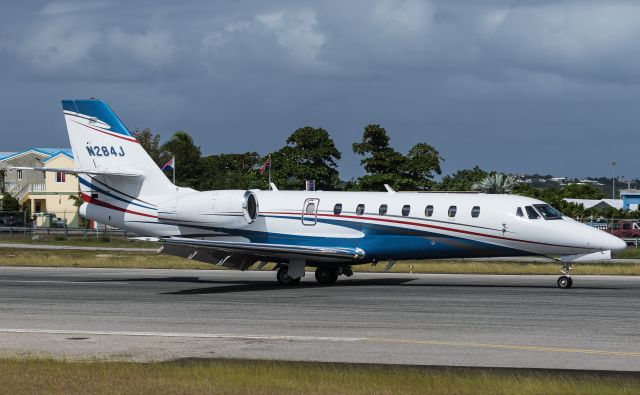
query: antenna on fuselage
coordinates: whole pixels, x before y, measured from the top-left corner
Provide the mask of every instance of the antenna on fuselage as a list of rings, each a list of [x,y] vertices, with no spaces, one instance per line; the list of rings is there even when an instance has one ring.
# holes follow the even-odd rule
[[[276,191],[278,191],[278,189],[275,184],[276,183],[270,182],[269,185],[271,186],[271,190]]]
[[[388,184],[384,184],[384,186],[388,193],[396,193],[396,191]]]

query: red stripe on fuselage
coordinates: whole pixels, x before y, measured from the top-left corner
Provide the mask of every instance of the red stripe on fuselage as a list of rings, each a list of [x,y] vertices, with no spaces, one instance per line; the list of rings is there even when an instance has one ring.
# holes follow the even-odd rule
[[[90,204],[94,204],[101,207],[112,209],[114,210],[136,215],[143,216],[151,218],[159,218],[155,215],[147,214],[136,211],[130,210],[113,205],[94,198],[84,193],[81,193],[82,200]]]

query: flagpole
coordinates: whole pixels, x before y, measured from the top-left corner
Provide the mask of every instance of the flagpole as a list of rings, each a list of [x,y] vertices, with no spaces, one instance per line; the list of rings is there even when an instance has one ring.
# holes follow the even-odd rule
[[[271,167],[272,165],[271,160],[271,156],[269,153],[269,161],[268,174],[269,186],[269,190],[271,190]]]
[[[175,154],[173,157],[173,167],[172,165],[173,173],[173,184],[175,185],[176,182],[175,177],[176,170],[175,166],[176,168],[175,159]]]

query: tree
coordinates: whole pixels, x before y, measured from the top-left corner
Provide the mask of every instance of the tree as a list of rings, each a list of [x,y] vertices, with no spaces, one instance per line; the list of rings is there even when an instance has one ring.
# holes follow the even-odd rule
[[[437,187],[439,190],[446,191],[469,191],[473,190],[473,186],[487,177],[489,173],[483,170],[477,165],[470,169],[457,170],[453,175],[448,175],[444,177]]]
[[[2,193],[2,198],[0,202],[0,208],[4,211],[18,211],[20,210],[20,206],[18,200],[14,198],[14,197],[7,193]]]
[[[160,140],[161,138],[160,134],[154,135],[149,128],[145,128],[145,129],[141,131],[137,129],[133,132],[133,135],[158,166],[162,166],[170,159],[170,155],[163,148],[160,144]]]
[[[592,185],[586,184],[570,184],[562,187],[561,193],[564,198],[589,199],[593,199],[598,200],[604,198],[604,193],[598,188]]]
[[[84,202],[82,198],[78,195],[69,195],[69,200],[73,201],[74,208],[75,207],[81,207]]]
[[[257,188],[264,189],[268,188],[267,179],[259,174],[256,168],[262,162],[262,157],[256,152],[247,152],[239,154],[223,154],[206,156],[201,159],[203,174],[199,183],[200,189],[205,190],[232,189],[250,189]]]
[[[418,143],[410,149],[406,157],[406,176],[415,181],[413,188],[418,189],[425,189],[433,186],[434,173],[441,174],[441,168],[440,164],[441,158],[438,151],[432,146],[425,143]]]
[[[384,184],[388,184],[396,189],[405,189],[423,190],[432,188],[434,174],[441,174],[440,162],[442,159],[435,148],[425,143],[419,143],[412,147],[406,156],[398,152],[389,145],[389,138],[385,129],[378,124],[370,124],[365,127],[361,141],[352,145],[353,152],[364,157],[361,162],[367,174],[359,178],[357,182],[358,189],[365,190],[384,190]]]
[[[333,140],[327,131],[321,128],[306,126],[293,132],[286,140],[286,146],[271,154],[271,162],[272,179],[280,189],[303,189],[305,180],[315,180],[316,190],[334,190],[338,188],[340,182],[337,162],[341,157],[341,152],[337,149]]]
[[[495,173],[487,176],[482,180],[474,185],[473,188],[474,190],[478,190],[485,193],[494,194],[501,194],[510,193],[514,187],[517,183],[517,179],[513,175],[509,175],[500,173]]]
[[[176,184],[194,188],[198,188],[202,178],[202,168],[200,147],[195,145],[191,136],[186,131],[177,131],[168,142],[161,146],[161,150],[166,152],[171,155],[175,156],[176,160],[175,168],[176,174]]]
[[[6,173],[6,169],[0,169],[0,194],[6,193],[5,192],[5,185]]]

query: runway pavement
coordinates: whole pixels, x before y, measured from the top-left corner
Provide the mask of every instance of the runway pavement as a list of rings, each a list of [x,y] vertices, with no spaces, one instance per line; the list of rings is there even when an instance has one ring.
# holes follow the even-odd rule
[[[607,276],[574,276],[574,288],[565,291],[555,287],[556,276],[357,274],[332,286],[319,286],[310,272],[298,288],[284,288],[275,283],[275,274],[271,272],[49,268],[22,268],[2,267],[0,271],[0,354],[42,355],[139,360],[162,360],[189,357],[221,357],[382,363],[640,371],[640,278]]]

